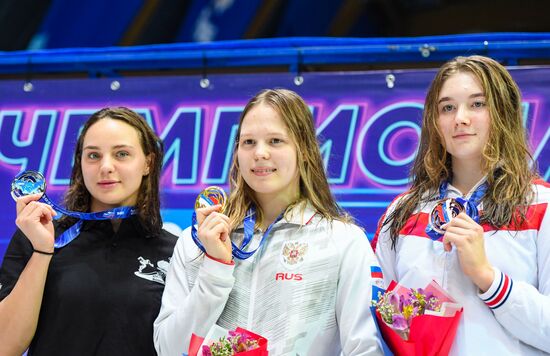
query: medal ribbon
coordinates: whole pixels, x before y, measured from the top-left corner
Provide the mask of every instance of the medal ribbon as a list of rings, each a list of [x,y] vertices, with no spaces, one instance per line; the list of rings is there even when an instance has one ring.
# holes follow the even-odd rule
[[[251,207],[248,211],[243,221],[244,233],[244,237],[240,247],[236,245],[233,241],[231,241],[232,247],[232,254],[234,258],[244,260],[253,255],[256,251],[262,247],[265,242],[268,235],[275,224],[283,218],[283,212],[269,226],[264,233],[257,248],[252,251],[245,251],[246,248],[252,240],[254,235],[254,228],[256,221],[256,215],[255,208]],[[197,246],[202,252],[206,253],[205,249],[198,237],[196,228],[197,222],[196,213],[193,211],[192,218],[191,236]]]
[[[84,220],[100,220],[123,219],[127,218],[138,213],[136,207],[127,206],[123,206],[99,212],[86,213],[80,212],[72,212],[60,207],[54,203],[44,194],[41,200],[50,205],[57,211],[63,214],[79,219],[75,224],[65,231],[58,237],[56,239],[54,243],[54,248],[60,248],[65,246],[79,236],[81,229]]]

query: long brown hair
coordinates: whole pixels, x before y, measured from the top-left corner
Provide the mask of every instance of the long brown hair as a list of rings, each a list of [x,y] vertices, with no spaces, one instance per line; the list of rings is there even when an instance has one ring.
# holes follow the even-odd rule
[[[410,173],[411,187],[409,191],[397,204],[395,208],[386,218],[382,224],[389,225],[393,247],[399,233],[417,206],[423,202],[423,197],[433,195],[438,189],[441,182],[452,179],[451,157],[447,152],[437,124],[438,112],[437,104],[440,92],[446,80],[455,73],[468,73],[474,76],[483,89],[487,102],[491,123],[488,141],[483,150],[483,171],[487,176],[488,189],[482,199],[483,213],[480,218],[480,223],[488,223],[498,228],[510,223],[520,224],[525,221],[526,208],[532,197],[531,181],[537,176],[535,163],[528,147],[526,133],[523,126],[520,90],[508,71],[500,64],[491,58],[476,55],[467,57],[457,57],[444,64],[437,73],[427,93],[423,114],[419,148]]]
[[[163,143],[143,118],[132,110],[124,107],[108,107],[95,112],[84,124],[75,146],[74,160],[69,187],[64,199],[64,203],[68,210],[84,212],[89,212],[91,203],[91,196],[84,183],[81,164],[82,160],[83,144],[85,136],[90,127],[100,120],[105,119],[119,120],[131,126],[137,131],[142,149],[145,155],[150,157],[149,174],[143,177],[138,193],[136,208],[138,212],[138,217],[147,236],[158,236],[162,227],[162,221],[160,213],[160,202],[159,183],[164,154]],[[61,224],[68,226],[74,223],[74,219],[65,216],[60,219]]]
[[[291,138],[297,148],[297,161],[300,178],[300,187],[299,198],[286,209],[288,211],[302,201],[309,201],[319,214],[330,221],[335,219],[348,222],[352,219],[345,211],[338,206],[330,190],[325,172],[315,131],[312,115],[307,105],[299,95],[292,91],[284,89],[262,90],[249,101],[240,117],[236,142],[234,147],[232,164],[229,175],[231,192],[225,212],[230,218],[231,226],[236,227],[242,222],[249,208],[253,205],[258,207],[256,223],[258,227],[264,221],[263,213],[254,197],[253,191],[246,183],[241,174],[237,157],[237,152],[240,133],[244,118],[250,110],[260,104],[267,105],[278,113],[288,130]]]

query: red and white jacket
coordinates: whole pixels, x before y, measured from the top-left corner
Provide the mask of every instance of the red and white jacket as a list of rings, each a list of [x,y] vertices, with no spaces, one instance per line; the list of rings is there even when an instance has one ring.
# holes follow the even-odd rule
[[[407,286],[416,288],[424,286],[433,278],[465,308],[450,355],[543,355],[550,352],[550,184],[538,179],[533,185],[535,197],[527,212],[527,221],[520,227],[507,227],[498,230],[488,225],[483,225],[486,254],[495,271],[495,279],[488,291],[480,295],[475,285],[462,272],[455,248],[450,253],[444,252],[442,242],[431,240],[425,232],[429,213],[436,201],[425,204],[414,212],[402,230],[406,235],[400,234],[394,250],[392,249],[387,226],[379,226],[372,243],[382,268],[386,285],[393,279]],[[447,197],[453,198],[463,196],[458,190],[449,184]],[[388,209],[386,215],[394,209],[396,202],[403,196],[398,196]],[[469,196],[485,180],[481,180],[465,198]],[[478,207],[481,213],[483,208],[481,203]]]
[[[265,242],[255,254],[246,260],[235,260],[235,264],[224,264],[203,255],[191,239],[190,227],[183,232],[176,245],[168,272],[160,313],[154,324],[154,342],[159,355],[180,356],[187,351],[191,334],[205,336],[214,323],[228,329],[242,327],[267,338],[270,355],[313,355],[317,356],[354,355],[381,355],[376,328],[369,308],[371,303],[372,281],[382,282],[378,264],[364,232],[355,225],[334,221],[330,223],[319,216],[310,205],[303,209],[297,207],[274,225]],[[263,234],[256,231],[248,251],[256,249]],[[232,233],[231,239],[239,244],[243,237],[243,228]]]

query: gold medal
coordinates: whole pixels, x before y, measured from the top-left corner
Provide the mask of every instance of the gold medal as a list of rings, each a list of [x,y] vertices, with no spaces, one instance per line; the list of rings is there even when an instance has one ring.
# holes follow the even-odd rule
[[[201,192],[197,197],[195,203],[195,209],[197,209],[212,206],[219,204],[222,205],[221,212],[223,212],[227,198],[225,191],[221,188],[216,186],[210,186],[201,191]]]

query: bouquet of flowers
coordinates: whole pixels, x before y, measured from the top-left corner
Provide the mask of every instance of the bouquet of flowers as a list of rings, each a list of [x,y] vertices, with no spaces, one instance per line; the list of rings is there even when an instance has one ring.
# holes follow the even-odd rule
[[[193,334],[189,348],[189,356],[231,356],[235,355],[244,356],[268,356],[267,345],[267,340],[263,337],[241,328],[237,328],[234,330],[227,330],[216,325],[215,324],[204,339]]]
[[[454,339],[462,311],[462,307],[457,303],[434,281],[424,288],[406,288],[393,281],[384,294],[379,291],[377,296],[373,296],[373,305],[371,309],[375,315],[378,328],[386,344],[393,353],[401,355],[444,355],[449,353]]]

